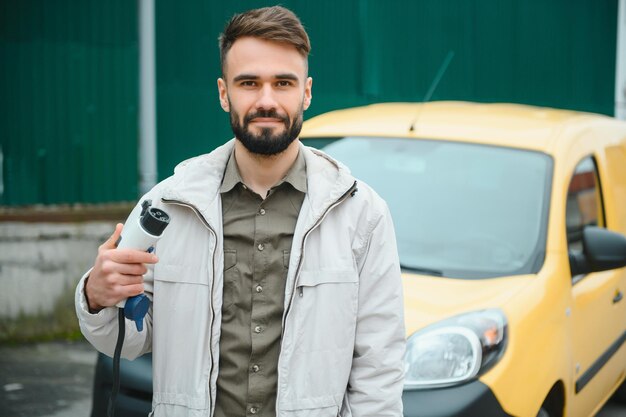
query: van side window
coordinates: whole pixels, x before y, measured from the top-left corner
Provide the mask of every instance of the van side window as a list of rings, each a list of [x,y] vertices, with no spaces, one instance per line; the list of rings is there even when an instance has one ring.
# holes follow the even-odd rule
[[[578,252],[582,251],[582,232],[584,227],[588,225],[593,225],[601,227],[605,227],[604,216],[597,166],[593,158],[590,156],[582,160],[577,166],[569,184],[567,197],[566,210],[566,220],[568,247],[569,250]]]

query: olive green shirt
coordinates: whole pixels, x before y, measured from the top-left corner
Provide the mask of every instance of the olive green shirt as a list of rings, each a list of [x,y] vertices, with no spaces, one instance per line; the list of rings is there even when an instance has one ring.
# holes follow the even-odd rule
[[[241,179],[233,151],[226,168],[221,189],[224,238],[224,279],[219,368],[215,417],[235,417],[252,416],[275,417],[278,373],[278,359],[280,350],[286,279],[293,236],[298,215],[307,190],[305,161],[301,152],[283,180],[270,189],[265,199],[248,188]]]

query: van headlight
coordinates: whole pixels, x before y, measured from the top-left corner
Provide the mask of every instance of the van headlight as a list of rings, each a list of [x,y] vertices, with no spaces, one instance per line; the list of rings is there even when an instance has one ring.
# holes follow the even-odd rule
[[[414,333],[408,338],[405,356],[405,388],[429,388],[453,385],[465,382],[475,377],[488,369],[498,361],[505,350],[507,339],[507,324],[505,314],[499,309],[489,309],[464,314],[436,323]]]

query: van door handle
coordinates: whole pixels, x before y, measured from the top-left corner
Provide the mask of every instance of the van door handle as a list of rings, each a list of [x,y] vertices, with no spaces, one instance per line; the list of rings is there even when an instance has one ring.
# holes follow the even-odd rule
[[[613,302],[614,304],[622,300],[623,298],[623,294],[622,292],[618,290],[615,295],[613,299]]]

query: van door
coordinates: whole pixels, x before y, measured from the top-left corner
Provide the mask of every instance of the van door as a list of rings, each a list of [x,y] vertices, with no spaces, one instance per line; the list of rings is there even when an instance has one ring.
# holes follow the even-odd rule
[[[572,350],[574,395],[571,408],[577,416],[588,416],[596,412],[596,408],[617,385],[624,373],[624,353],[623,349],[626,307],[623,269],[572,276],[572,288],[573,302],[571,313],[573,328],[573,343]],[[569,252],[582,252],[582,230],[587,224],[606,228],[606,223],[603,194],[596,159],[590,156],[583,159],[577,166],[571,178],[568,190],[566,208],[566,219],[568,246]]]

